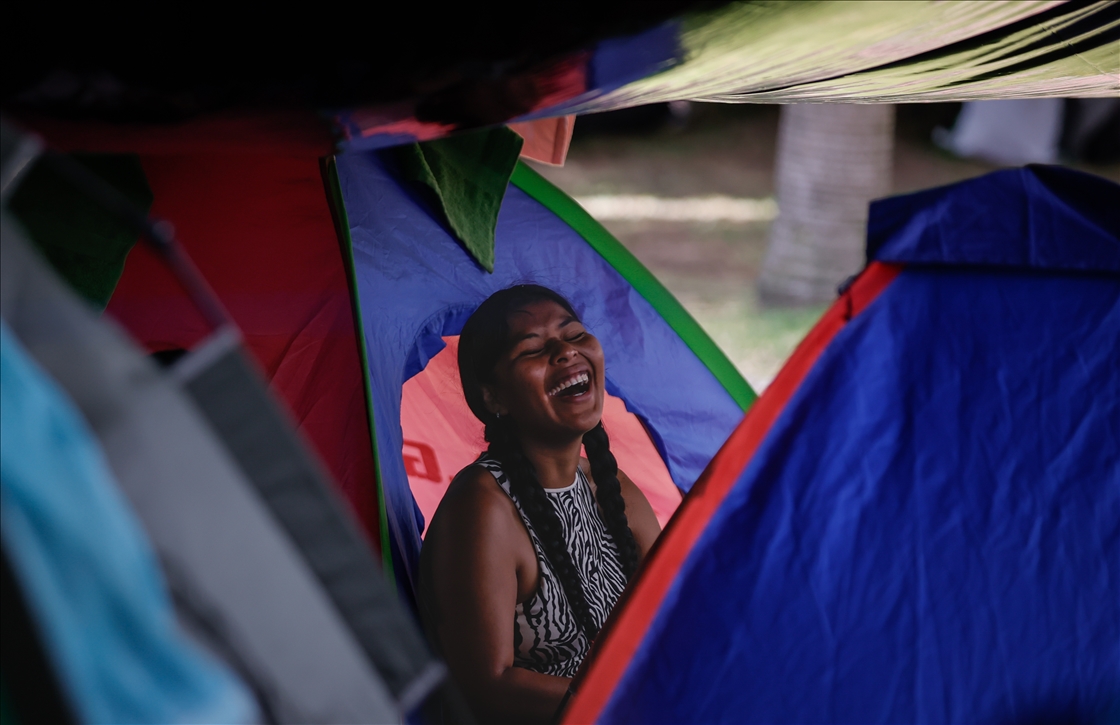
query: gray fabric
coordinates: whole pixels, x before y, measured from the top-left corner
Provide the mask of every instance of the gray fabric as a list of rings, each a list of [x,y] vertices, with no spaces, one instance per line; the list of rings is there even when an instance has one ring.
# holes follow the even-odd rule
[[[385,582],[383,572],[350,516],[340,506],[320,466],[268,392],[261,377],[243,353],[235,333],[219,332],[171,368],[282,528],[288,533],[404,711],[408,711],[441,682],[444,667],[432,657],[414,621]]]
[[[951,132],[940,139],[944,148],[958,156],[976,158],[1003,165],[1052,164],[1058,162],[1064,100],[1059,98],[1034,98],[969,102],[964,104]]]
[[[118,479],[159,554],[178,606],[189,606],[195,635],[216,637],[211,649],[236,652],[234,667],[250,678],[268,711],[280,722],[393,722],[401,719],[388,691],[298,551],[273,519],[195,407],[118,329],[76,298],[28,245],[21,232],[5,213],[0,220],[0,313],[33,356],[66,389],[95,432]]]

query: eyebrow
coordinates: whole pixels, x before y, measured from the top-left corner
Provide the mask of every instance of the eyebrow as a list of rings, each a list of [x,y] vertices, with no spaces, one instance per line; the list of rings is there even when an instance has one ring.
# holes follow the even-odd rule
[[[527,332],[512,338],[510,343],[511,347],[516,345],[525,340],[541,336],[535,332]],[[561,329],[574,322],[579,322],[574,316],[569,315],[569,316],[557,326]]]

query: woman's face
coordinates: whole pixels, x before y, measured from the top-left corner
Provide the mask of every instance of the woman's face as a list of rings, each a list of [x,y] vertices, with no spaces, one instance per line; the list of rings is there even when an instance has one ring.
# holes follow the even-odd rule
[[[584,329],[583,325],[560,305],[551,301],[539,301],[512,311],[509,320],[511,346],[495,365],[492,384],[483,386],[484,398],[491,411],[512,417],[522,432],[547,439],[581,436],[600,422],[604,401],[603,352],[598,340]]]

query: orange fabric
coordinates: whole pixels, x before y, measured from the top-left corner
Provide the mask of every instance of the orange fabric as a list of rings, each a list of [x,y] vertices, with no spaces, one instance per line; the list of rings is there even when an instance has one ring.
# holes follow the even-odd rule
[[[464,117],[475,116],[473,124],[493,125],[543,109],[553,108],[578,97],[588,90],[588,67],[592,53],[579,51],[493,82],[468,83],[465,87],[450,90],[455,113]],[[465,129],[458,121],[419,120],[416,101],[402,101],[378,106],[359,108],[336,117],[348,138],[354,140],[376,136],[386,136],[375,147],[380,147],[393,136],[399,136],[392,143],[432,140]],[[436,93],[433,99],[440,100],[441,93]],[[439,105],[446,103],[448,98],[443,98]],[[446,115],[437,110],[435,115]]]
[[[404,441],[403,456],[411,490],[428,525],[451,480],[457,472],[474,461],[486,447],[482,424],[473,416],[462,394],[457,365],[458,336],[444,338],[448,346],[430,360],[424,370],[405,383],[402,395],[401,420]],[[611,447],[619,465],[645,494],[663,527],[681,502],[681,496],[641,422],[625,409],[623,401],[608,394],[602,419],[611,439]]]
[[[871,263],[845,294],[830,307],[798,347],[772,383],[750,409],[742,422],[714,458],[683,502],[678,512],[649,555],[639,576],[617,607],[610,623],[603,630],[580,673],[577,691],[564,714],[562,722],[568,724],[595,722],[645,636],[679,570],[711,518],[735,483],[786,404],[836,334],[878,296],[900,272],[900,266]]]
[[[574,130],[575,116],[571,115],[525,122],[508,124],[509,128],[525,139],[520,153],[522,157],[557,166],[563,166],[567,155]]]

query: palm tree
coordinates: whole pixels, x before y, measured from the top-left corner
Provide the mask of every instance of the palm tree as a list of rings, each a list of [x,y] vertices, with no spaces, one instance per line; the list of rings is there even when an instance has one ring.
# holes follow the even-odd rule
[[[800,104],[783,106],[780,117],[776,169],[776,183],[779,214],[772,227],[758,286],[761,303],[771,306],[813,305],[834,300],[837,286],[863,266],[868,203],[871,199],[885,195],[890,191],[895,107],[888,105],[828,104]]]

